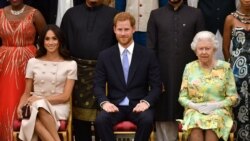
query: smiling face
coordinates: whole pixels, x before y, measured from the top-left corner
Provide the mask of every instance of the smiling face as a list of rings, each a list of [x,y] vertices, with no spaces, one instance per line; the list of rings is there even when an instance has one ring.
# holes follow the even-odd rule
[[[116,35],[116,37],[118,41],[123,47],[127,47],[132,43],[133,39],[133,33],[135,32],[135,28],[131,26],[131,24],[129,20],[124,20],[126,21],[117,21],[116,25],[114,27],[114,31]]]
[[[59,44],[59,40],[58,39],[52,30],[48,30],[48,31],[45,36],[44,42],[44,46],[47,51],[47,55],[49,53],[58,53]]]
[[[209,64],[213,62],[214,56],[216,50],[213,46],[213,42],[212,44],[211,40],[203,39],[205,40],[201,40],[197,42],[196,49],[195,51],[199,61],[201,62],[199,63],[205,64]]]

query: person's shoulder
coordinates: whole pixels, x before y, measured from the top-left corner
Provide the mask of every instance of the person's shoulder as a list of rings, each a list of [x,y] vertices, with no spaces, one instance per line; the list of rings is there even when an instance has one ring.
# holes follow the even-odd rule
[[[74,64],[72,65],[76,64],[76,61],[74,60],[65,60],[64,62],[70,64]]]
[[[193,68],[197,66],[198,66],[198,60],[193,60],[195,61],[192,61],[186,64],[186,68]]]
[[[66,60],[62,62],[66,65],[62,65],[64,66],[69,66],[69,68],[76,68],[77,66],[77,65],[76,61],[72,60]]]
[[[34,57],[33,57],[29,59],[29,62],[34,62],[38,60],[39,59],[37,59]]]
[[[134,42],[134,48],[139,48],[137,49],[144,50],[144,51],[151,50],[146,47]]]
[[[151,49],[143,46],[139,44],[135,43],[135,44],[134,48],[138,50],[138,51],[142,53],[146,53],[148,55],[155,55],[155,54],[154,50]]]
[[[185,9],[191,12],[196,13],[201,13],[201,10],[198,8],[192,7],[187,5],[183,5],[183,9]]]
[[[166,8],[167,10],[167,5],[164,6],[153,10],[152,9],[151,13],[154,14],[165,12]]]
[[[66,14],[71,14],[73,11],[73,13],[79,11],[80,9],[84,9],[84,7],[81,3],[80,5],[77,5],[73,7],[71,7],[67,10],[65,14],[68,13]]]
[[[112,46],[103,50],[99,53],[99,56],[109,56],[113,54],[118,48],[119,51],[118,46],[118,44],[116,44]]]
[[[217,66],[221,68],[228,69],[230,68],[230,63],[227,62],[222,60],[217,60]]]
[[[103,8],[107,9],[111,11],[119,11],[114,8],[104,4],[103,3],[102,8]]]
[[[41,13],[38,9],[34,7],[29,5],[25,5],[25,11],[26,9],[28,13],[34,12],[35,13]]]
[[[104,11],[105,11],[105,13],[113,15],[113,16],[117,14],[118,12],[119,14],[119,11],[112,7],[106,5],[102,5],[101,9]]]
[[[34,57],[33,57],[28,60],[28,64],[37,64],[38,63],[38,59],[37,59]]]
[[[227,22],[231,22],[236,18],[234,16],[235,12],[232,12],[232,13],[226,16],[226,20]]]
[[[32,6],[28,5],[25,5],[25,9],[27,9],[27,13],[29,13],[26,15],[30,15],[30,14],[35,16],[36,17],[41,18],[39,17],[43,16],[41,12],[36,8]]]

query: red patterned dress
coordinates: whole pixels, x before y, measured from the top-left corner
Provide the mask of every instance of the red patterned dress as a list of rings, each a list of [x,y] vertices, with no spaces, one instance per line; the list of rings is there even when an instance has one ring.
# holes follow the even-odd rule
[[[16,109],[19,102],[21,96],[24,91],[25,85],[25,70],[27,62],[32,56],[33,58],[36,51],[36,47],[34,45],[36,31],[35,27],[33,23],[33,16],[35,12],[35,8],[22,20],[10,21],[6,18],[4,9],[0,9],[0,37],[2,40],[2,46],[0,46],[0,141],[12,141],[12,127],[13,119],[16,118]]]

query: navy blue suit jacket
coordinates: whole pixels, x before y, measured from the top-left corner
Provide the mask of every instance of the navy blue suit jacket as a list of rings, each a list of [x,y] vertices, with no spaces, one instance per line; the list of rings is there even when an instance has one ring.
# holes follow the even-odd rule
[[[97,61],[95,77],[94,82],[94,92],[96,97],[99,104],[105,101],[109,101],[117,106],[127,95],[130,101],[129,106],[135,106],[141,100],[145,100],[150,103],[151,106],[153,106],[157,100],[160,94],[161,90],[160,72],[158,63],[153,51],[147,48],[141,46],[137,44],[135,44],[129,71],[128,81],[126,85],[124,77],[120,55],[118,44],[101,52]],[[107,83],[108,85],[108,90],[107,97],[105,89]]]

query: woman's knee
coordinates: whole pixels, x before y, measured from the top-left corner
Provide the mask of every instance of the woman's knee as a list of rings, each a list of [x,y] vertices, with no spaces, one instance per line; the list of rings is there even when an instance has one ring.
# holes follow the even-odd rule
[[[39,107],[41,108],[38,108],[38,113],[41,114],[49,114],[47,110],[43,108]]]
[[[200,139],[204,137],[203,132],[203,130],[199,128],[193,128],[191,131],[190,137],[193,139]]]
[[[206,138],[212,141],[213,140],[214,141],[218,140],[218,136],[217,135],[213,130],[210,129],[205,131]]]
[[[46,118],[49,116],[51,116],[51,114],[45,109],[40,107],[39,109],[38,107],[38,112],[37,116],[39,119]]]

